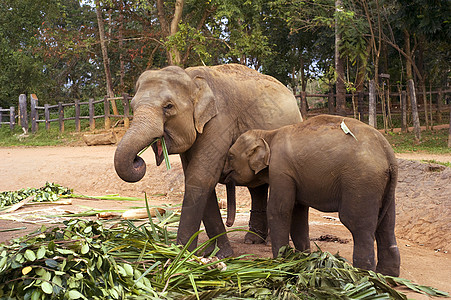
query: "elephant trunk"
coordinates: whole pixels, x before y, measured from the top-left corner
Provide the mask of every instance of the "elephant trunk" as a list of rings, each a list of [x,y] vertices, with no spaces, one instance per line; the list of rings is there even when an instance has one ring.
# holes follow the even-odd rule
[[[140,180],[144,177],[146,170],[146,165],[144,160],[138,156],[139,152],[148,146],[158,138],[162,137],[164,132],[163,127],[163,122],[161,117],[152,117],[156,114],[151,114],[147,113],[136,113],[134,117],[133,123],[129,130],[125,134],[119,143],[115,152],[114,160],[114,164],[116,172],[121,179],[127,182],[136,182]]]

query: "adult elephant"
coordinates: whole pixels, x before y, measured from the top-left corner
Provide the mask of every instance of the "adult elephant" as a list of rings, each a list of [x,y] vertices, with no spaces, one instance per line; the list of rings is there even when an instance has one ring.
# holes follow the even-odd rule
[[[136,85],[136,93],[130,104],[134,112],[133,123],[118,145],[115,154],[114,163],[117,174],[126,182],[137,182],[144,176],[146,168],[145,162],[137,154],[157,139],[164,137],[169,154],[180,154],[185,177],[185,191],[177,237],[177,243],[186,244],[194,233],[198,231],[203,220],[208,236],[213,237],[226,231],[221,218],[214,186],[220,181],[228,150],[240,134],[250,129],[273,129],[302,121],[295,99],[291,92],[277,80],[241,65],[231,64],[210,67],[195,67],[184,69],[174,66],[167,67],[160,70],[145,71],[139,78]],[[266,235],[266,215],[262,213],[266,204],[268,185],[263,185],[255,188],[250,188],[254,213],[251,212],[250,229]],[[216,256],[225,257],[233,254],[228,238],[224,233],[216,242],[220,249]],[[155,153],[157,166],[164,160],[160,143],[154,143],[152,147]],[[197,238],[189,246],[190,251],[197,246]]]

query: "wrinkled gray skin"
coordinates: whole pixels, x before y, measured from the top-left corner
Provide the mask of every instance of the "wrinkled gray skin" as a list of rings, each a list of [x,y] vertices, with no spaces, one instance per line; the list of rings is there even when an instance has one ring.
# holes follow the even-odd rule
[[[308,226],[308,208],[312,207],[324,212],[339,212],[340,221],[351,231],[354,240],[353,263],[356,267],[372,270],[388,275],[399,276],[400,257],[394,232],[395,222],[395,189],[397,181],[397,163],[391,146],[377,130],[355,119],[324,115],[315,117],[301,123],[270,131],[252,130],[241,135],[229,151],[225,171],[228,175],[227,181],[233,180],[238,184],[251,186],[265,182],[269,183],[270,189],[267,212],[273,255],[277,257],[280,247],[289,244],[289,234],[296,249],[302,251],[310,251],[310,244]],[[343,120],[357,140],[349,134],[345,134],[340,125]],[[375,262],[374,239],[377,243],[377,268]]]
[[[232,64],[212,67],[197,67],[184,69],[173,66],[158,70],[146,71],[139,78],[136,85],[136,93],[131,103],[134,114],[133,123],[118,145],[115,154],[114,163],[117,174],[124,180],[130,182],[137,182],[145,175],[146,164],[137,154],[156,139],[164,137],[169,154],[180,154],[185,177],[185,191],[177,240],[178,244],[186,244],[193,234],[199,230],[201,221],[204,223],[208,236],[213,237],[226,231],[218,207],[215,186],[220,182],[228,150],[240,134],[250,129],[272,129],[302,121],[295,99],[291,92],[274,78],[266,76],[244,66]],[[267,185],[250,188],[253,206],[266,209]],[[219,249],[217,257],[226,257],[233,254],[227,236],[223,235],[217,241]],[[152,146],[155,153],[157,165],[161,164],[163,157],[160,144],[156,143]],[[250,226],[260,226],[263,233],[268,232],[264,221],[259,220],[251,215]],[[188,248],[193,251],[197,244],[197,238]]]

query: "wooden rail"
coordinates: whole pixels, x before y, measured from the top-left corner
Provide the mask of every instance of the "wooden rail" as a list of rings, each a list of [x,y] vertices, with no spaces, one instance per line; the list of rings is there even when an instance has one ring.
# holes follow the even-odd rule
[[[9,125],[11,131],[13,131],[15,126],[15,106],[14,108],[13,106],[8,109],[3,109],[5,108],[0,107],[0,126],[1,128],[2,124]],[[3,120],[3,115],[6,113],[6,116],[7,114],[9,118],[8,122],[4,121]]]
[[[4,124],[8,124],[12,130],[14,129],[16,117],[18,118],[18,123],[23,129],[26,134],[29,128],[29,123],[31,123],[31,131],[34,133],[38,131],[40,123],[44,123],[46,131],[49,131],[52,123],[58,123],[60,132],[65,132],[65,122],[71,120],[75,122],[75,131],[81,131],[81,120],[88,119],[90,130],[96,129],[96,119],[104,118],[104,128],[107,129],[111,128],[111,118],[119,118],[123,119],[124,127],[128,129],[132,116],[130,112],[130,102],[131,98],[128,94],[124,94],[120,97],[109,98],[105,97],[99,100],[89,99],[89,101],[81,102],[77,99],[72,103],[60,103],[53,105],[46,104],[38,106],[38,99],[35,94],[30,94],[30,109],[28,117],[26,96],[23,94],[19,96],[19,106],[17,111],[14,107],[8,109],[0,108],[0,127]],[[375,114],[383,114],[384,118],[384,128],[389,120],[390,112],[386,115],[388,111],[396,109],[401,111],[402,117],[402,127],[405,128],[406,124],[406,92],[380,93],[373,91],[373,102],[369,105],[370,92],[363,92],[351,94],[346,94],[346,97],[352,98],[352,112],[346,114],[353,115],[363,121],[364,115],[371,112],[373,124],[375,127]],[[336,94],[332,93],[323,94],[319,93],[307,94],[305,91],[295,95],[299,103],[299,109],[304,117],[317,114],[312,110],[309,109],[307,99],[313,97],[320,98],[324,98],[328,104],[328,114],[335,114],[335,102]],[[429,113],[434,110],[437,112],[437,123],[441,122],[441,112],[445,112],[448,108],[443,101],[446,94],[451,93],[451,89],[442,90],[427,92],[428,96],[438,95],[436,104],[428,103],[428,109]],[[111,105],[111,101],[118,101],[122,101],[124,110],[123,114],[113,115],[110,111]],[[95,109],[96,105],[99,111],[99,104],[103,102],[103,114],[96,115]],[[73,107],[73,116],[67,116],[67,107]],[[82,106],[88,106],[88,114],[82,114]],[[418,103],[418,111],[424,110],[424,103]],[[9,122],[4,121],[5,115],[9,115]],[[380,101],[385,97],[386,104]],[[392,102],[391,98],[400,99]],[[417,97],[422,93],[416,92]],[[392,104],[397,102],[396,107]]]
[[[31,129],[33,133],[37,132],[39,127],[39,123],[44,123],[46,131],[50,131],[51,123],[59,123],[59,132],[64,132],[65,128],[65,121],[71,120],[75,121],[75,130],[79,132],[81,129],[81,120],[85,119],[89,120],[90,131],[96,129],[96,119],[103,118],[105,129],[111,129],[111,118],[123,118],[124,126],[128,129],[130,117],[130,105],[129,105],[131,97],[127,94],[125,94],[121,97],[110,98],[106,97],[100,100],[89,99],[89,101],[83,102],[76,100],[72,103],[64,103],[60,102],[55,105],[44,104],[44,106],[39,106],[37,96],[33,94],[30,97],[30,111]],[[28,122],[27,113],[26,96],[22,94],[19,98],[20,115],[21,125],[24,129],[28,131]],[[125,113],[117,115],[112,115],[110,112],[111,101],[116,101],[121,99]],[[95,110],[95,105],[103,102],[103,114],[97,116]],[[65,109],[68,107],[74,107],[74,115],[70,117],[65,117]],[[83,116],[81,107],[86,105],[88,106],[88,114]]]
[[[372,81],[370,81],[370,91],[351,94],[346,94],[346,98],[352,98],[352,113],[347,112],[347,115],[353,116],[362,120],[365,113],[369,115],[369,124],[376,127],[376,114],[382,114],[384,119],[384,127],[386,130],[390,122],[391,111],[395,107],[400,110],[402,120],[401,128],[405,131],[407,119],[406,91],[378,93],[375,86],[372,89]],[[300,111],[304,118],[309,115],[315,110],[308,108],[307,99],[311,97],[320,98],[325,98],[328,105],[328,114],[335,114],[335,100],[336,94],[332,93],[324,94],[308,94],[305,92],[301,92],[295,96],[299,103]],[[437,123],[442,123],[442,114],[439,112],[447,112],[449,105],[445,105],[444,99],[445,95],[451,93],[451,89],[443,90],[425,92],[429,96],[429,100],[427,104],[428,115],[435,111],[437,116]],[[423,102],[416,102],[418,112],[422,111],[426,111]],[[432,95],[438,95],[434,105],[431,100]],[[416,97],[418,97],[424,93],[415,91]],[[410,100],[413,95],[409,95]],[[396,107],[392,103],[397,103]],[[395,101],[391,99],[400,99]]]

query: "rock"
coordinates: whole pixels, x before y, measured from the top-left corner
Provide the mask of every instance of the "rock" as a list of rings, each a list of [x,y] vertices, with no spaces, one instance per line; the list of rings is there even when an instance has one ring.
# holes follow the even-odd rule
[[[106,145],[115,144],[117,141],[116,134],[113,132],[105,132],[107,133],[91,134],[87,134],[83,135],[83,139],[85,143],[89,146],[98,145]]]

